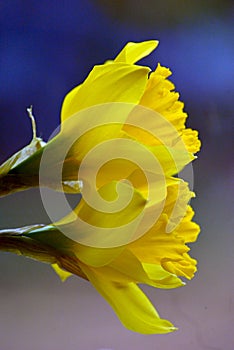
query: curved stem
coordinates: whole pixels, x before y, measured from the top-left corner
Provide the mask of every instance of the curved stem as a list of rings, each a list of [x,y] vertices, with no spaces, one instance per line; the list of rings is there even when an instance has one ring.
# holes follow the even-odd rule
[[[3,176],[0,176],[0,197],[8,195],[17,192],[29,189],[30,188],[39,186],[39,177],[37,176],[23,176],[20,174],[7,174]]]
[[[84,279],[87,279],[86,275],[82,271],[79,266],[79,261],[75,256],[66,255],[52,247],[41,242],[24,235],[31,230],[34,229],[46,226],[44,225],[33,225],[20,228],[6,229],[0,230],[0,251],[9,252],[28,257],[42,262],[52,264],[56,264],[63,269]]]
[[[31,227],[25,227],[21,228],[0,230],[0,251],[11,252],[20,255],[26,256],[43,262],[52,264],[57,262],[57,253],[53,249],[53,248],[49,246],[30,238],[31,237],[24,236],[22,232]]]

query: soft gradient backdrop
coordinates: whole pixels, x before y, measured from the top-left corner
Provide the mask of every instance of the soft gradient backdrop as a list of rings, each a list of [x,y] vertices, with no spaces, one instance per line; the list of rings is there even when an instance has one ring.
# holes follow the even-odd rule
[[[33,104],[38,128],[38,134],[46,140],[59,123],[59,115],[62,101],[66,93],[85,78],[92,66],[114,57],[127,41],[138,41],[150,39],[160,39],[160,44],[156,52],[142,62],[154,68],[158,62],[173,69],[173,79],[189,114],[188,125],[199,130],[203,145],[198,159],[194,165],[196,199],[192,200],[196,213],[195,219],[201,226],[202,232],[197,242],[192,245],[192,256],[198,259],[199,270],[194,279],[183,288],[168,291],[144,288],[163,317],[170,319],[180,330],[172,334],[147,336],[135,334],[122,327],[112,310],[88,282],[73,277],[63,284],[49,266],[20,257],[4,253],[0,253],[0,349],[7,350],[104,350],[162,350],[202,349],[231,350],[234,342],[233,325],[233,292],[234,288],[233,271],[234,258],[233,253],[233,150],[232,138],[233,132],[233,59],[234,55],[233,36],[234,9],[232,0],[194,1],[104,1],[11,0],[0,1],[0,162],[4,160],[31,140],[31,126],[26,114],[26,107]],[[0,227],[4,228],[49,221],[41,203],[38,191],[33,190],[0,199]]]

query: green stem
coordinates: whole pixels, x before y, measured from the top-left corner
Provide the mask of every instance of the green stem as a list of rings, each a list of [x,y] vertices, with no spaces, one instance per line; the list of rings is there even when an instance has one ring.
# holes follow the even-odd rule
[[[20,174],[7,174],[4,176],[0,176],[0,197],[8,195],[16,192],[25,190],[34,187],[38,187],[39,185],[39,177],[30,175],[31,176],[23,176]]]
[[[23,191],[32,188],[38,188],[39,185],[45,187],[50,188],[56,191],[62,191],[66,193],[80,193],[82,189],[82,182],[77,180],[72,180],[69,178],[68,180],[64,179],[60,187],[56,182],[54,182],[49,178],[43,178],[43,180],[40,179],[40,184],[39,181],[39,175],[30,175],[16,174],[9,173],[3,176],[0,176],[0,197],[6,196],[12,194],[16,192]]]
[[[0,251],[10,252],[32,258],[43,262],[52,264],[57,262],[57,255],[53,248],[49,246],[23,235],[23,233],[30,229],[30,226],[22,228],[8,229],[0,230]],[[39,226],[44,226],[43,224]]]
[[[0,251],[9,252],[14,253],[18,255],[22,255],[36,260],[42,262],[52,264],[57,264],[63,269],[84,279],[88,279],[86,276],[80,268],[79,264],[79,260],[74,256],[66,255],[52,247],[34,239],[28,236],[24,235],[32,230],[40,227],[44,227],[46,225],[33,225],[20,228],[6,229],[0,230]]]

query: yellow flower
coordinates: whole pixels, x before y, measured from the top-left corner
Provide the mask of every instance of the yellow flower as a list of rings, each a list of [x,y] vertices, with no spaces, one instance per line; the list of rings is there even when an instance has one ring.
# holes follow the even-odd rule
[[[139,66],[134,63],[154,50],[159,42],[153,41],[138,43],[128,43],[115,60],[103,65],[95,66],[84,82],[68,93],[63,102],[61,114],[62,128],[60,134],[55,137],[41,150],[11,170],[11,174],[19,174],[27,176],[36,176],[39,172],[42,154],[46,151],[46,159],[43,171],[45,182],[39,184],[51,187],[56,187],[55,180],[56,174],[60,173],[62,164],[62,177],[63,181],[77,180],[77,174],[81,163],[86,154],[99,143],[115,138],[131,138],[148,147],[152,153],[156,156],[167,175],[177,174],[183,167],[194,159],[193,154],[199,151],[200,145],[196,131],[185,128],[185,120],[187,116],[183,111],[183,103],[178,100],[180,94],[173,92],[174,86],[167,78],[170,74],[169,69],[159,66],[152,73],[148,67]],[[151,109],[151,115],[147,117],[144,107]],[[132,119],[130,111],[136,106],[140,109],[132,114]],[[153,117],[153,111],[164,118],[162,119]],[[140,119],[140,126],[135,124],[136,118]],[[100,106],[100,109],[93,108],[93,106]],[[112,174],[112,163],[109,169]],[[114,122],[118,124],[114,128]],[[108,125],[107,121],[112,118]],[[144,115],[148,118],[144,120]]]
[[[151,303],[138,286],[139,282],[158,288],[176,288],[185,284],[178,277],[192,278],[196,270],[196,260],[192,259],[188,254],[189,249],[186,244],[195,241],[199,232],[199,226],[192,222],[193,212],[187,202],[193,196],[185,183],[179,180],[173,180],[167,188],[167,196],[163,211],[159,218],[145,235],[122,246],[111,248],[99,248],[87,246],[76,242],[61,233],[67,230],[76,231],[82,233],[82,225],[79,220],[68,223],[66,219],[56,224],[30,231],[26,235],[35,241],[47,244],[55,250],[57,255],[57,262],[52,265],[63,281],[69,276],[68,272],[78,275],[90,281],[99,292],[111,305],[124,325],[131,330],[145,334],[170,332],[176,329],[169,321],[161,318]],[[82,199],[76,210],[78,217],[86,220],[91,224],[95,225],[97,231],[104,226],[111,232],[111,228],[129,219],[142,209],[145,202],[141,194],[136,190],[131,205],[110,219],[108,213],[104,214],[90,207]],[[167,233],[167,226],[176,201],[179,186],[182,186],[181,195],[181,207],[185,206],[186,212],[182,220],[171,232]],[[116,183],[110,183],[100,189],[104,198],[109,199],[115,188]],[[123,187],[130,185],[122,183]],[[150,212],[153,207],[149,207]]]
[[[83,185],[81,201],[75,209],[63,219],[51,225],[30,231],[24,234],[33,240],[47,245],[56,252],[56,263],[52,265],[63,280],[71,273],[89,280],[113,308],[124,325],[131,330],[144,334],[157,333],[166,333],[177,329],[168,321],[161,318],[151,303],[138,286],[139,282],[159,288],[175,288],[183,285],[180,276],[191,280],[196,270],[196,261],[189,256],[187,243],[195,241],[199,232],[199,226],[192,222],[193,212],[188,203],[193,195],[185,182],[178,177],[173,177],[195,158],[194,154],[199,150],[200,146],[196,131],[185,128],[186,114],[183,110],[183,103],[179,101],[179,94],[174,91],[174,85],[167,79],[170,74],[169,69],[159,66],[152,73],[148,67],[140,67],[134,63],[149,54],[158,45],[157,40],[140,43],[128,43],[116,58],[94,68],[84,82],[68,93],[63,103],[61,115],[62,123],[60,133],[51,140],[46,146],[13,170],[14,173],[33,175],[40,173],[40,184],[62,190],[61,181],[80,181]]]

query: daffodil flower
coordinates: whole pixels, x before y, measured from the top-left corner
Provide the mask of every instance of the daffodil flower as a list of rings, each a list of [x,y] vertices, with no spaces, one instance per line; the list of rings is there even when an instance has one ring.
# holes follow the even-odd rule
[[[169,69],[159,66],[152,73],[148,67],[142,67],[134,64],[153,51],[157,45],[157,40],[140,43],[128,43],[115,59],[95,67],[83,83],[75,88],[64,98],[61,114],[61,131],[42,148],[9,171],[9,175],[38,177],[38,185],[51,187],[66,192],[68,183],[77,182],[83,184],[77,191],[81,190],[82,198],[76,208],[63,218],[47,226],[41,225],[22,228],[13,231],[5,230],[0,236],[0,249],[10,251],[50,263],[64,281],[71,273],[87,279],[110,304],[123,324],[130,330],[144,334],[167,333],[176,329],[170,322],[160,317],[152,304],[139,287],[141,283],[164,289],[175,288],[184,285],[181,277],[191,279],[196,271],[196,261],[189,256],[187,243],[194,242],[199,232],[199,226],[192,221],[193,211],[189,203],[194,194],[190,190],[187,183],[178,177],[179,172],[195,158],[194,154],[199,150],[200,146],[196,131],[185,128],[186,114],[172,83],[167,79],[170,74]]]
[[[193,154],[199,151],[200,145],[197,135],[197,131],[185,128],[185,122],[187,115],[183,110],[183,103],[178,100],[179,94],[174,91],[174,85],[166,78],[171,74],[169,69],[158,65],[154,73],[147,67],[143,67],[135,64],[136,61],[144,57],[154,50],[158,46],[158,41],[152,41],[137,43],[128,43],[120,53],[113,61],[109,61],[105,64],[94,67],[84,82],[68,93],[63,102],[61,113],[61,131],[47,143],[46,147],[42,148],[19,164],[10,169],[9,174],[14,181],[23,184],[24,180],[30,177],[35,179],[33,186],[39,186],[39,174],[41,158],[45,150],[47,154],[46,173],[40,182],[40,186],[47,186],[57,189],[58,185],[55,180],[56,175],[61,169],[61,162],[63,166],[62,181],[76,181],[80,164],[87,153],[101,142],[115,138],[131,138],[147,147],[156,156],[167,175],[175,175],[187,164],[195,158]],[[152,117],[144,119],[141,107],[138,116],[134,111],[134,125],[137,118],[146,123],[146,132],[143,127],[132,125],[131,110],[136,106],[143,106],[163,116],[165,123]],[[93,106],[103,106],[111,104],[114,109],[113,114],[121,114],[113,117],[109,124],[104,122],[111,118],[112,110],[105,117],[106,110],[99,110],[102,114],[101,123]],[[77,186],[74,191],[63,183],[63,191],[77,192]],[[76,137],[71,146],[71,136]],[[64,148],[68,154],[64,156]],[[105,173],[107,177],[107,167]],[[118,123],[115,127],[114,122]],[[153,132],[152,136],[149,130]]]
[[[66,224],[64,219],[61,223],[40,227],[31,227],[21,228],[18,235],[14,234],[12,238],[8,238],[8,250],[16,253],[25,255],[35,259],[51,263],[63,281],[72,273],[90,281],[99,292],[111,305],[124,325],[131,330],[145,334],[170,332],[177,329],[168,321],[161,318],[158,313],[139,287],[140,282],[157,288],[166,289],[179,287],[184,285],[180,277],[191,279],[196,271],[196,261],[188,255],[189,247],[185,244],[195,241],[199,232],[199,226],[191,221],[193,214],[191,207],[186,202],[192,195],[184,182],[182,196],[186,198],[184,205],[186,205],[186,214],[174,230],[169,233],[167,231],[167,224],[176,201],[179,182],[168,185],[168,193],[163,212],[153,226],[141,237],[123,246],[112,248],[97,248],[85,246],[70,239],[63,234],[64,225],[69,227],[71,223]],[[87,220],[97,227],[106,226],[108,236],[108,226],[114,226],[134,215],[133,209],[137,211],[141,210],[145,201],[140,193],[135,192],[131,207],[127,208],[119,214],[112,217],[112,221],[108,225],[109,215],[98,212],[88,206],[85,202],[81,201],[76,210],[78,217]],[[115,182],[102,187],[102,195],[106,198],[110,197],[112,187],[115,188]],[[11,242],[18,239],[20,243],[17,247]],[[75,225],[76,229],[80,231],[79,220]],[[5,242],[5,251],[7,246]]]

